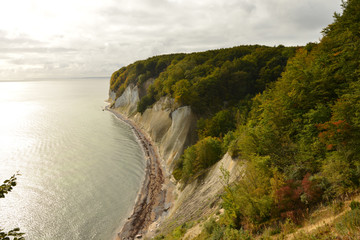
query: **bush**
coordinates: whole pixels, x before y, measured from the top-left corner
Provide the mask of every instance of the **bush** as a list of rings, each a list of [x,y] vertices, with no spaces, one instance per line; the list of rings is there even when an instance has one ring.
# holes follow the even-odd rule
[[[218,138],[208,137],[199,141],[194,145],[189,147],[185,150],[178,163],[173,173],[176,179],[180,179],[186,182],[192,177],[199,173],[203,170],[211,166],[221,159],[223,153],[222,151],[221,142]]]
[[[219,226],[216,222],[214,218],[212,218],[204,224],[204,229],[206,232],[207,233],[210,235],[215,231],[215,229],[219,228]]]
[[[151,96],[147,95],[143,97],[139,102],[137,106],[137,111],[141,113],[141,114],[157,100]]]
[[[277,203],[277,207],[281,214],[281,218],[288,218],[296,223],[304,216],[306,208],[308,208],[319,202],[321,199],[321,189],[317,186],[315,181],[311,179],[309,172],[304,177],[302,181],[289,180],[282,186],[276,191],[275,196]]]
[[[229,131],[224,137],[222,143],[223,152],[227,152],[232,144],[232,142],[236,140],[236,137],[234,132],[233,131]],[[231,155],[232,157],[232,154]]]
[[[251,240],[252,238],[250,234],[242,229],[239,230],[227,227],[224,232],[224,238],[222,239],[231,240]]]
[[[241,173],[242,178],[238,183],[230,184],[229,180],[229,174],[226,170],[223,173],[225,192],[222,197],[223,201],[223,208],[225,209],[224,222],[228,225],[234,228],[239,228],[243,225],[250,225],[255,228],[269,220],[272,214],[274,203],[271,195],[270,178],[266,172],[259,168],[259,166],[251,162],[248,162]]]
[[[154,240],[161,240],[165,239],[165,236],[161,234],[156,236],[155,235]]]
[[[236,127],[236,123],[234,111],[227,110],[223,110],[216,113],[215,116],[210,119],[205,119],[207,120],[200,119],[198,122],[198,132],[199,138],[203,138],[208,136],[217,137],[224,137],[224,135],[230,131],[234,130]]]
[[[360,202],[356,201],[352,201],[350,204],[350,206],[351,210],[360,209]]]
[[[341,196],[347,193],[351,193],[356,187],[356,184],[352,181],[353,177],[353,172],[354,174],[353,168],[349,162],[338,152],[333,152],[323,164],[322,170],[322,174],[330,184],[330,188],[327,190],[327,194],[332,196],[337,197]]]

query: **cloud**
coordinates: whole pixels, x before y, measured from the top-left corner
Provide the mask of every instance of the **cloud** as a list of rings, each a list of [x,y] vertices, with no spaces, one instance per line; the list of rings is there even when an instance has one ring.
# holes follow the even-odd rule
[[[37,53],[41,54],[46,53],[66,53],[73,52],[77,51],[75,49],[58,47],[49,48],[43,47],[14,47],[10,48],[0,48],[0,52],[3,53]]]
[[[0,78],[53,77],[59,77],[110,76],[113,71],[134,61],[165,53],[198,51],[235,46],[243,44],[286,45],[303,45],[311,41],[316,41],[321,37],[320,30],[332,22],[333,11],[340,11],[340,0],[229,0],[225,1],[209,0],[111,0],[81,0],[75,1],[69,0],[57,1],[55,5],[45,0],[20,0],[4,4],[0,10]],[[18,8],[19,4],[27,7]]]

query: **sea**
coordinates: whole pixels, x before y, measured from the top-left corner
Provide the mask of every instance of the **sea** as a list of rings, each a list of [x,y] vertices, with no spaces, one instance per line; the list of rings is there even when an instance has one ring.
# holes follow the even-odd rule
[[[108,98],[109,78],[90,78],[84,79],[17,81],[0,81],[0,185],[7,179],[18,172],[17,184],[12,191],[0,200],[0,227],[8,231],[18,227],[25,233],[25,238],[31,240],[48,240],[52,239],[63,240],[113,240],[134,207],[135,200],[143,180],[145,166],[144,155],[130,127],[109,112],[104,110]]]

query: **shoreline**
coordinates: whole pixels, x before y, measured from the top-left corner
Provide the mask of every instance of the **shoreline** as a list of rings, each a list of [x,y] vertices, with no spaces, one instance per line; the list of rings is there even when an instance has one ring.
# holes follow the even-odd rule
[[[161,165],[159,158],[155,150],[154,144],[152,143],[135,123],[125,117],[119,112],[108,107],[104,109],[112,113],[120,120],[129,125],[134,133],[143,151],[146,162],[145,174],[145,178],[141,186],[132,212],[125,222],[121,230],[117,235],[117,240],[123,240],[139,238],[140,240],[148,231],[148,229],[152,223],[156,222],[163,214],[163,213],[168,211],[169,207],[165,207],[170,204],[166,203],[167,193],[167,189],[162,187],[165,186],[165,178],[164,174],[165,172]]]

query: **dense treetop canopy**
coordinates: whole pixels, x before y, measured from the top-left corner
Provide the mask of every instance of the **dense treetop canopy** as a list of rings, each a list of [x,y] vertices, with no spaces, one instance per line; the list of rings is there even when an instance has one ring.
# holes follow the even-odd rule
[[[247,96],[263,91],[268,84],[276,80],[284,69],[288,58],[294,56],[295,48],[288,48],[283,46],[273,47],[255,45],[253,46],[243,46],[226,49],[213,50],[209,51],[189,54],[176,54],[159,56],[153,57],[143,61],[136,62],[113,73],[111,80],[111,90],[115,91],[119,97],[129,84],[136,84],[140,86],[147,80],[152,79],[153,83],[149,88],[146,96],[142,98],[138,109],[141,113],[149,106],[157,100],[164,96],[169,96],[174,98],[179,104],[192,106],[193,111],[202,114],[207,114],[214,113],[225,107],[236,105],[239,100],[243,99]]]

